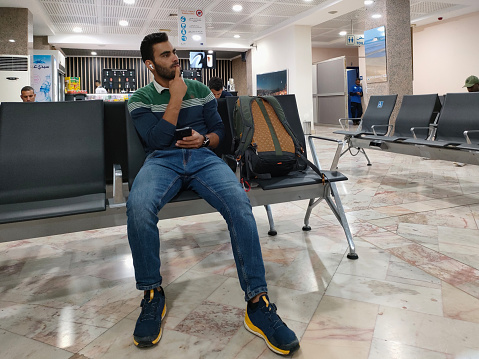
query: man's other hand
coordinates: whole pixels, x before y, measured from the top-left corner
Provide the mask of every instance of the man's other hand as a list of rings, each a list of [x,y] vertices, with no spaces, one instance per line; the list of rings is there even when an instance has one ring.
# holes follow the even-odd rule
[[[190,149],[199,148],[203,145],[204,137],[204,136],[194,130],[192,130],[192,135],[187,137],[185,137],[181,140],[176,141],[176,146],[182,148],[186,148]]]

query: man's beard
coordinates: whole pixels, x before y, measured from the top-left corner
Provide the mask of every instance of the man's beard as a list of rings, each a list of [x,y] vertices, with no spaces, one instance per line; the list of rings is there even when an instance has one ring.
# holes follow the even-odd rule
[[[176,72],[176,67],[171,68],[163,67],[155,63],[154,64],[155,70],[158,75],[163,78],[167,80],[171,80],[175,78]]]

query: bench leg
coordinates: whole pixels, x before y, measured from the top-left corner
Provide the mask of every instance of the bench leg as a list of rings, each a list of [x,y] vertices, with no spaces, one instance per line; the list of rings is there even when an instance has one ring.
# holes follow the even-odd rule
[[[350,250],[347,256],[350,259],[358,259],[358,256],[355,251],[355,247],[347,220],[336,186],[334,183],[330,183],[330,187],[332,196],[328,194],[325,199],[332,211],[342,226],[346,236]]]
[[[308,208],[307,209],[304,220],[304,225],[302,228],[303,231],[310,231],[311,229],[311,227],[309,225],[309,219],[311,214],[314,207],[322,201],[322,198],[319,199],[315,201],[315,199],[313,198],[309,200]]]
[[[264,206],[266,210],[270,227],[270,230],[268,231],[268,235],[272,236],[276,236],[277,235],[277,231],[275,230],[273,217],[272,215],[271,206],[269,205],[264,205]]]
[[[368,162],[367,165],[367,166],[371,166],[372,164],[369,159],[364,149],[365,148],[360,148],[360,150],[366,158]]]
[[[360,152],[366,157],[367,161],[368,161],[367,166],[372,166],[372,164],[364,149],[365,148],[357,148],[358,150],[359,151],[355,154],[352,153],[351,150],[353,147],[350,138],[346,138],[345,137],[344,142],[347,146],[347,148],[338,156],[341,157],[348,152],[353,156],[355,156]]]

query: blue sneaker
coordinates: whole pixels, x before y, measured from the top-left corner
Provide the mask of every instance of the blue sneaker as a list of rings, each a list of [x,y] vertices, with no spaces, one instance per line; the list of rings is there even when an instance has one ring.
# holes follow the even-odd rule
[[[141,303],[142,311],[137,321],[133,335],[134,337],[134,344],[141,348],[149,347],[158,343],[161,338],[162,334],[161,322],[166,314],[166,303],[163,289],[160,286],[161,291],[158,289],[147,290]]]
[[[267,295],[262,295],[259,302],[252,305],[248,304],[246,310],[244,324],[246,329],[252,333],[264,339],[268,347],[277,354],[286,355],[290,354],[297,350],[300,346],[299,341],[293,331],[287,327],[287,326],[276,313],[277,308],[275,304],[269,302],[269,299]]]

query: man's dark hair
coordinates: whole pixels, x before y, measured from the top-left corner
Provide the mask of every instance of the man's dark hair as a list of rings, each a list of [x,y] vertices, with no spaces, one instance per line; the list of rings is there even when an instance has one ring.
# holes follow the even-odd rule
[[[142,55],[142,60],[144,63],[147,59],[148,60],[154,61],[153,46],[158,43],[162,43],[168,41],[168,36],[167,34],[163,32],[158,32],[160,33],[153,33],[145,36],[141,43],[140,47],[141,57]]]
[[[94,82],[97,83],[97,82],[101,84],[100,80],[97,79],[96,78]]]
[[[360,81],[360,78],[356,78],[355,82],[356,81]]]
[[[24,86],[21,90],[21,92],[26,91],[33,91],[34,93],[34,88],[30,86]]]
[[[212,77],[209,81],[208,86],[210,89],[214,89],[215,91],[219,91],[223,89],[224,85],[223,81],[221,78],[217,77]]]

